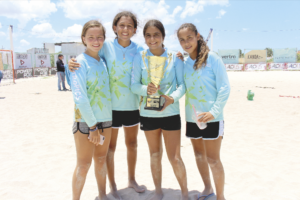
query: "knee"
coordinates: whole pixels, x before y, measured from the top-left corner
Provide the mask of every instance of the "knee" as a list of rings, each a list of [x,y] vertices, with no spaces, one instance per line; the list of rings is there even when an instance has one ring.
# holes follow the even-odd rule
[[[109,153],[114,153],[116,149],[116,144],[110,144],[108,150]]]
[[[95,164],[101,164],[102,162],[102,164],[106,162],[106,160],[107,156],[105,155],[96,155],[95,154],[94,159]]]
[[[138,145],[137,146],[137,141],[135,140],[133,141],[126,142],[126,144],[127,148],[132,150],[136,150]]]
[[[207,161],[211,168],[212,166],[212,168],[215,167],[216,167],[221,164],[221,162],[219,158],[209,157],[208,155],[207,160]]]
[[[182,159],[180,155],[174,155],[176,156],[169,157],[169,162],[170,160],[171,165],[178,165],[182,163]]]
[[[150,154],[151,162],[160,161],[161,161],[162,156],[162,152],[154,152],[156,153],[152,153]]]
[[[205,153],[201,152],[195,152],[195,157],[196,161],[201,161],[206,159],[206,157]]]
[[[78,163],[77,166],[77,170],[76,175],[79,176],[83,176],[87,174],[91,164],[91,162],[81,162],[83,163]]]

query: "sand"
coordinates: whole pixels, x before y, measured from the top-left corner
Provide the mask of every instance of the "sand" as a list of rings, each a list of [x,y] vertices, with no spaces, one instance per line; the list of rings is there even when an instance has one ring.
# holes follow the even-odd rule
[[[280,97],[278,95],[287,95],[300,96],[300,72],[277,71],[273,72],[268,72],[228,72],[232,89],[231,94],[225,109],[225,136],[222,144],[221,155],[226,174],[225,195],[228,200],[243,200],[254,199],[258,200],[293,199],[300,199],[300,157],[300,98]],[[71,92],[57,92],[57,77],[52,77],[17,80],[15,85],[0,85],[0,97],[6,97],[0,100],[0,161],[0,200],[46,200],[50,199],[61,200],[71,199],[71,180],[76,161],[74,140],[71,130],[74,105]],[[123,129],[120,130],[115,157],[116,183],[124,200],[145,200],[150,197],[153,192],[154,188],[150,170],[150,160],[147,143],[143,132],[139,131],[138,142],[138,159],[136,171],[136,178],[138,183],[147,186],[147,191],[143,194],[138,194],[127,188],[127,172],[126,149]],[[197,169],[190,140],[185,137],[184,98],[180,99],[182,123],[182,156],[187,170],[188,182],[191,198],[203,189],[203,184],[199,173]],[[180,200],[180,189],[170,164],[164,151],[163,158],[163,181],[162,185],[165,193],[164,200]],[[87,179],[82,195],[83,200],[89,199],[94,200],[97,194],[97,187],[92,166],[88,174]],[[254,101],[247,101],[246,96],[249,88],[255,93]],[[274,89],[259,87],[274,87]],[[108,195],[109,199],[115,199]],[[209,199],[214,200],[215,196]]]

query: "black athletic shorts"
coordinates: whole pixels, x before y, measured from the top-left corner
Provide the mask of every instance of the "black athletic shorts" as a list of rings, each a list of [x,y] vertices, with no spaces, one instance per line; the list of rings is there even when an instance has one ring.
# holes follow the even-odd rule
[[[186,137],[193,139],[197,139],[201,138],[204,140],[214,140],[219,138],[219,136],[223,136],[224,134],[224,121],[221,121],[217,122],[213,122],[207,123],[207,127],[204,129],[203,130],[199,129],[199,128],[196,123],[187,122],[186,125]]]
[[[171,131],[176,130],[180,130],[181,128],[181,120],[180,115],[176,115],[172,116],[158,118],[146,117],[140,117],[141,122],[140,129],[145,131],[149,131],[159,129]]]
[[[74,122],[73,125],[72,130],[74,135],[78,130],[83,134],[89,134],[89,130],[90,130],[86,122]],[[103,132],[103,129],[110,128],[112,127],[112,121],[108,121],[104,122],[99,122],[95,125],[97,126],[99,130]]]
[[[139,124],[140,120],[139,110],[129,111],[117,111],[113,110],[112,113],[112,119],[113,117],[112,123],[113,121],[112,126],[114,128],[121,128],[122,126],[126,127],[130,127],[135,126]]]

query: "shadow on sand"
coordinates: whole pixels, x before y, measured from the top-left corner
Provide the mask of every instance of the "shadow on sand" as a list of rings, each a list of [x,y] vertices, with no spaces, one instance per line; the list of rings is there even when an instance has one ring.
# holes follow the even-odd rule
[[[124,189],[118,190],[118,191],[122,198],[122,200],[148,200],[154,195],[154,191],[152,190],[147,190],[143,193],[137,193],[131,188],[126,188]],[[163,189],[163,191],[164,195],[163,200],[181,200],[181,190],[171,189]],[[194,190],[189,192],[189,200],[197,200],[197,195],[201,192]],[[110,194],[108,194],[108,196],[109,200],[115,200],[115,198]],[[216,196],[213,196],[207,199],[208,200],[216,200]]]

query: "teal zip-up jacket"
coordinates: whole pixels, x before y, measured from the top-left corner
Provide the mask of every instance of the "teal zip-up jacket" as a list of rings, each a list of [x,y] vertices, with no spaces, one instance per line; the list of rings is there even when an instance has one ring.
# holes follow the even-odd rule
[[[105,41],[103,47],[99,52],[99,56],[105,59],[108,69],[109,73],[111,94],[112,102],[112,110],[122,111],[139,110],[139,96],[133,93],[130,88],[131,73],[133,62],[134,57],[138,52],[143,50],[143,47],[139,46],[139,45],[132,41],[130,45],[124,48],[119,44],[117,39],[109,40]]]
[[[147,56],[155,56],[148,50],[140,52],[135,56],[132,70],[131,83],[131,88],[132,92],[136,94],[144,97],[140,110],[140,115],[144,117],[163,117],[172,116],[180,114],[179,105],[179,99],[184,95],[186,90],[183,78],[183,63],[180,59],[176,57],[176,53],[171,51],[167,50],[160,56],[167,57],[164,69],[166,69],[164,76],[160,84],[160,90],[157,92],[161,95],[165,95],[170,96],[174,99],[174,103],[168,106],[164,111],[160,111],[146,110],[144,109],[146,102],[147,90],[147,86],[150,82],[150,79],[148,77],[148,72],[145,64],[148,65]],[[143,61],[143,53],[147,53],[146,54]]]
[[[82,66],[74,72],[70,72],[70,78],[73,97],[75,103],[74,116],[74,121],[79,122],[86,122],[89,127],[93,126],[98,122],[112,121],[112,112],[110,92],[109,83],[109,78],[106,66],[103,60],[98,61],[84,53],[76,58],[78,63]]]
[[[225,66],[223,62],[219,56],[213,52],[209,52],[206,66],[201,68],[202,69],[194,70],[193,68],[195,61],[189,57],[185,60],[184,65],[184,79],[187,91],[186,92],[185,106],[186,110],[186,121],[189,122],[195,123],[192,117],[194,112],[192,106],[193,105],[195,106],[196,110],[204,112],[209,112],[213,115],[215,119],[208,122],[215,122],[219,121],[224,120],[223,110],[227,101],[229,97],[230,91],[230,85]]]

